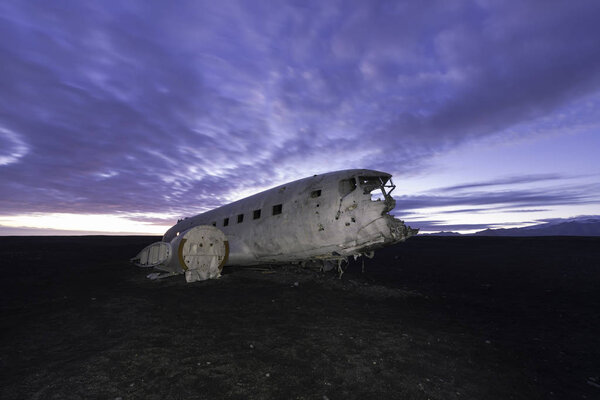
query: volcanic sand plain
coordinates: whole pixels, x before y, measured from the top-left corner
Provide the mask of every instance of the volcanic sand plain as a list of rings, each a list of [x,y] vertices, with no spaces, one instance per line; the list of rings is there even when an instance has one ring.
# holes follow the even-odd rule
[[[600,398],[600,238],[576,237],[518,238],[470,237],[416,237],[376,252],[375,258],[366,260],[363,273],[361,259],[351,262],[341,279],[333,272],[325,273],[296,266],[225,267],[221,279],[187,284],[181,275],[154,282],[144,277],[150,271],[131,266],[127,261],[146,245],[160,238],[150,237],[85,236],[81,237],[0,237],[1,288],[0,399],[176,399],[350,399],[585,399]]]

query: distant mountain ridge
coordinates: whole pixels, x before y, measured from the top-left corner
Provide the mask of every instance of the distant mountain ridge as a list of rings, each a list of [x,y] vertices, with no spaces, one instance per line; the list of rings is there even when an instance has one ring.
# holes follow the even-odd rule
[[[559,219],[535,225],[518,228],[514,228],[486,229],[470,235],[460,235],[463,236],[600,236],[600,216],[586,216],[567,219]],[[431,235],[440,236],[449,236],[447,232],[439,232]]]
[[[462,236],[459,232],[447,231],[441,231],[436,233],[430,234],[423,234],[423,235],[442,236]]]

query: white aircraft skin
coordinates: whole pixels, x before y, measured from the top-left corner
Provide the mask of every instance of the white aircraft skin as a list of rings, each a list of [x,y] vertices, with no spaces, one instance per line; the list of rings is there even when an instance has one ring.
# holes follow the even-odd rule
[[[361,169],[354,169],[327,173],[291,182],[262,192],[216,209],[180,221],[165,233],[162,242],[170,242],[178,233],[199,225],[212,225],[223,231],[229,242],[229,257],[225,265],[249,265],[294,262],[315,259],[335,260],[368,252],[385,245],[402,241],[418,232],[405,226],[403,222],[387,214],[395,207],[395,201],[387,192],[374,202],[371,197],[371,191],[391,190],[393,186],[383,187],[386,183],[391,182],[391,175],[383,172]],[[274,207],[280,205],[281,210],[279,214],[274,215]],[[255,210],[259,210],[260,216],[255,219]],[[243,215],[243,220],[238,222],[238,215]]]
[[[394,187],[389,173],[364,169],[352,169],[321,174],[284,184],[210,211],[181,220],[164,234],[162,241],[149,246],[132,259],[137,265],[156,268],[174,274],[188,272],[187,265],[194,269],[191,263],[201,263],[181,254],[182,248],[188,240],[184,253],[197,258],[198,250],[203,251],[199,240],[214,236],[209,230],[225,238],[226,249],[210,267],[205,262],[205,272],[210,268],[215,272],[209,277],[208,271],[200,278],[192,278],[188,281],[219,277],[215,265],[220,269],[224,266],[248,266],[262,264],[279,264],[315,261],[325,263],[332,261],[343,262],[350,256],[371,255],[374,249],[403,241],[417,233],[419,229],[412,229],[399,220],[388,214],[395,206],[395,201],[390,194]],[[193,228],[203,231],[195,235],[196,239],[183,239]],[[153,246],[155,257],[161,250],[160,257],[151,258],[149,249],[143,257],[141,253]],[[208,244],[205,240],[203,249],[208,249]],[[179,261],[174,255],[179,252]],[[161,261],[152,263],[150,259]]]

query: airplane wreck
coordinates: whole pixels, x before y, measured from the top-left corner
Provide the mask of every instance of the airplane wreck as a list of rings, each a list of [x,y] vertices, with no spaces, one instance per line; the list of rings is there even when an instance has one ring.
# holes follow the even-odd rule
[[[198,215],[180,220],[164,234],[162,241],[150,244],[130,260],[138,266],[152,268],[164,272],[149,274],[150,278],[160,278],[177,274],[184,274],[187,282],[218,278],[224,266],[247,266],[263,264],[320,263],[323,269],[328,270],[337,265],[340,276],[343,272],[342,265],[349,257],[372,256],[375,249],[403,241],[419,232],[388,213],[396,206],[391,194],[395,187],[389,173],[364,169],[353,169],[327,173],[302,179],[276,187]]]

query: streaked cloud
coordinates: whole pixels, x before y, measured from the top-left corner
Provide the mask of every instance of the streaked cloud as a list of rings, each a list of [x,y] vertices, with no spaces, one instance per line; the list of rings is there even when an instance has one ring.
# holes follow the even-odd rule
[[[210,2],[186,1],[173,4],[140,2],[37,2],[7,1],[0,3],[0,210],[4,216],[37,213],[191,215],[287,181],[336,169],[366,167],[407,175],[427,172],[433,158],[459,145],[493,137],[515,140],[528,135],[567,131],[583,121],[588,128],[600,123],[596,100],[600,87],[600,54],[598,47],[600,4],[594,1],[566,2],[380,2]],[[399,198],[399,208],[413,210],[423,207],[508,205],[540,209],[557,204],[580,204],[599,200],[584,185],[551,192],[529,189],[469,193],[474,189],[488,190],[500,185],[548,183],[567,174],[548,165],[548,173],[513,176],[495,181],[482,177],[465,184],[443,183],[449,197],[427,193]],[[520,127],[517,139],[510,129]]]
[[[29,149],[25,143],[19,135],[7,129],[0,127],[0,166],[8,165],[16,162],[27,154]]]
[[[514,176],[496,179],[496,180],[481,182],[476,182],[458,185],[449,186],[436,189],[432,189],[432,191],[439,192],[450,192],[459,191],[465,189],[483,188],[487,187],[509,185],[538,183],[536,182],[555,181],[561,179],[566,179],[566,177],[556,174],[537,174],[533,175]]]
[[[476,205],[485,206],[508,205],[515,207],[549,205],[594,204],[598,204],[597,190],[590,195],[584,188],[578,189],[573,188],[569,190],[560,189],[555,191],[541,190],[510,190],[495,192],[479,192],[449,195],[424,195],[410,196],[406,195],[397,198],[397,208],[408,211],[430,207],[440,207]]]

